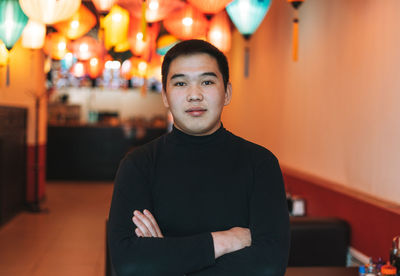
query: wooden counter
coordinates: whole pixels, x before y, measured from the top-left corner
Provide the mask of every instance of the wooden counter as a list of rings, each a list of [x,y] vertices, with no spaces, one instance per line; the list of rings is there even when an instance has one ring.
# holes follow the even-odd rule
[[[143,134],[140,139],[136,128],[127,129],[122,126],[84,126],[48,126],[47,154],[47,179],[52,180],[101,180],[106,181],[113,180],[120,161],[127,152],[133,148],[152,140],[166,132],[166,130],[161,128],[145,128]]]

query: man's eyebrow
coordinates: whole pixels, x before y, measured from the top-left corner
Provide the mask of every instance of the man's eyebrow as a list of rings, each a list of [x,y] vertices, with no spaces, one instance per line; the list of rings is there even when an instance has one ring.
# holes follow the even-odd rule
[[[210,76],[217,77],[217,74],[213,72],[205,72],[199,75],[202,76]],[[171,76],[170,80],[172,80],[176,78],[183,77],[187,76],[186,75],[182,73],[177,73],[179,74],[175,74]]]
[[[183,77],[186,75],[184,74],[175,74],[173,75],[172,75],[170,79],[171,79],[171,80],[176,78]]]
[[[217,75],[213,72],[205,72],[200,75],[202,76],[212,76],[217,77]]]

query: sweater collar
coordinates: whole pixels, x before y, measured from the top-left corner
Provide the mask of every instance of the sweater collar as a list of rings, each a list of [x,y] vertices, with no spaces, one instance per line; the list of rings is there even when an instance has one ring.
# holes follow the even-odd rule
[[[188,134],[178,129],[177,129],[174,125],[172,130],[167,136],[170,141],[175,143],[178,144],[187,144],[200,145],[219,144],[219,143],[224,141],[225,137],[226,137],[227,131],[223,126],[222,122],[220,128],[211,134],[202,136],[196,136]]]

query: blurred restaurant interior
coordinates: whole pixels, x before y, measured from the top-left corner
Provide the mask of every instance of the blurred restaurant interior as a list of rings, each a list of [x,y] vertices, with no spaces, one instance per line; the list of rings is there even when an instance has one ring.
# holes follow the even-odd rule
[[[400,35],[399,20],[400,0],[227,0],[223,1],[169,0],[47,0],[0,0],[0,275],[114,275],[109,261],[105,237],[106,225],[114,178],[120,161],[127,152],[169,131],[174,122],[161,100],[161,62],[166,51],[179,41],[192,38],[204,39],[212,43],[228,56],[233,93],[232,102],[224,110],[222,117],[223,126],[237,135],[268,148],[278,157],[283,172],[291,220],[292,247],[287,275],[305,275],[295,267],[318,268],[325,267],[348,268],[345,272],[309,270],[307,275],[358,275],[358,267],[372,261],[376,267],[390,261],[399,268],[400,262],[400,211]]]

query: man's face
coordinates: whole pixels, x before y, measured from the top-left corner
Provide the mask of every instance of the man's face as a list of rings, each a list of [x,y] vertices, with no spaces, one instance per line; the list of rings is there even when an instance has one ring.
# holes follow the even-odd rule
[[[220,126],[220,120],[223,107],[229,104],[231,99],[231,85],[229,82],[225,91],[222,75],[218,67],[216,60],[208,54],[201,53],[190,55],[182,55],[172,61],[170,65],[166,86],[163,90],[162,94],[164,105],[169,108],[174,118],[174,123],[175,127],[184,132],[191,135],[201,136],[210,134],[216,131]]]

